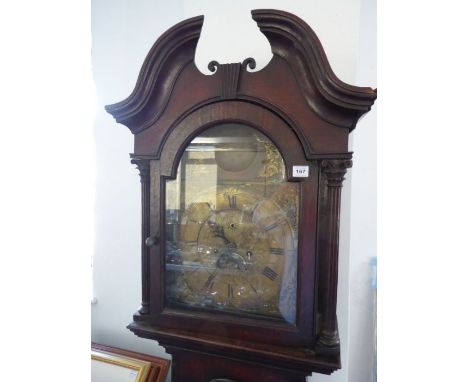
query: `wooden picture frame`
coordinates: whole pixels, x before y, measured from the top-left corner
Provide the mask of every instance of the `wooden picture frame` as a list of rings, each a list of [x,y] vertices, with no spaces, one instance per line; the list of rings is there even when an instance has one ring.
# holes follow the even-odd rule
[[[150,363],[138,360],[97,351],[91,351],[91,359],[96,362],[92,364],[92,382],[146,382],[151,365]]]
[[[145,354],[100,344],[92,343],[91,352],[91,359],[102,362],[109,365],[126,368],[131,373],[136,373],[134,379],[127,375],[127,379],[118,380],[112,379],[112,382],[125,382],[129,381],[136,382],[165,382],[172,361],[161,358]],[[116,375],[120,374],[124,378],[124,373],[115,369],[112,372]],[[92,379],[92,382],[108,382],[103,380],[96,380]]]

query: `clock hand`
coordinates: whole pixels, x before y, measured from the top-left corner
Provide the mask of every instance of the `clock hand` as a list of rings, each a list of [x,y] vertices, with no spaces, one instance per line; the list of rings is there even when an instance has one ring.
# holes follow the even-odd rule
[[[236,248],[236,244],[228,239],[225,235],[224,231],[224,227],[218,224],[214,223],[213,222],[210,226],[214,237],[217,237],[222,239],[225,243],[228,248]]]

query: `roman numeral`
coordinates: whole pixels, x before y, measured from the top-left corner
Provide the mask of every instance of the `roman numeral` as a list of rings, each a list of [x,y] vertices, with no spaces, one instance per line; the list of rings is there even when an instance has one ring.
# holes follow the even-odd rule
[[[228,298],[229,300],[233,299],[234,295],[234,293],[233,288],[231,284],[229,284],[227,285],[228,293]]]
[[[250,283],[249,283],[253,291],[257,294],[258,294],[258,293],[255,287]]]
[[[278,255],[284,255],[285,253],[285,252],[284,248],[270,248],[270,250],[271,254]]]
[[[272,281],[274,281],[278,275],[275,271],[268,267],[265,267],[262,273],[262,274],[268,278]]]
[[[279,225],[278,221],[273,223],[268,225],[264,227],[264,230],[269,231],[278,227]]]
[[[278,227],[283,224],[287,222],[287,220],[285,217],[281,217],[281,216],[277,218],[279,219],[270,224],[263,227],[265,229],[263,230],[269,231]]]
[[[216,272],[212,272],[206,281],[204,285],[204,288],[209,290],[210,291],[211,291],[214,285],[214,280],[216,276]]]
[[[235,195],[227,195],[228,200],[229,204],[229,208],[234,209],[238,208],[237,207],[237,196]]]

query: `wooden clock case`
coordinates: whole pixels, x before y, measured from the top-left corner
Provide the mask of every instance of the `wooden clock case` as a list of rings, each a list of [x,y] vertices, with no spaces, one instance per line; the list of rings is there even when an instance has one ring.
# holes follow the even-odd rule
[[[270,43],[273,57],[266,67],[256,72],[247,71],[255,68],[255,61],[249,57],[242,63],[222,64],[212,61],[208,67],[214,74],[205,76],[195,66],[194,57],[203,22],[202,15],[179,23],[162,35],[150,50],[141,69],[134,91],[127,99],[105,108],[118,122],[128,127],[135,136],[132,161],[139,169],[141,180],[142,223],[141,248],[142,276],[142,303],[128,328],[138,336],[156,340],[173,356],[173,381],[213,381],[222,378],[238,381],[301,381],[312,372],[329,374],[340,367],[340,350],[336,316],[340,198],[341,187],[346,171],[351,165],[352,153],[348,151],[348,136],[361,116],[369,111],[376,98],[376,90],[354,86],[341,82],[332,71],[320,42],[310,27],[295,15],[276,10],[254,10],[251,15]],[[297,316],[295,325],[270,320],[172,307],[165,302],[164,210],[165,180],[175,178],[179,161],[185,148],[194,137],[213,125],[232,122],[241,123],[259,130],[276,144],[284,160],[288,181],[300,182],[301,196],[300,230],[298,248]],[[310,173],[308,178],[294,178],[292,172],[292,165],[308,165]]]

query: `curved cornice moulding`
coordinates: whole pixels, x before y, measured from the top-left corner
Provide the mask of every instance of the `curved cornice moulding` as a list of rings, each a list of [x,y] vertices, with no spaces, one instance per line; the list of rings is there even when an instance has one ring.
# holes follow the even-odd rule
[[[117,122],[126,125],[134,132],[132,121],[138,118],[150,99],[152,94],[156,93],[157,114],[152,120],[157,120],[164,110],[178,76],[185,66],[194,60],[196,47],[202,28],[204,16],[198,16],[183,21],[175,25],[158,38],[148,53],[142,66],[134,89],[130,96],[120,102],[105,106],[106,111],[113,115]]]
[[[368,87],[360,87],[347,84],[340,80],[332,70],[320,41],[311,28],[297,16],[283,11],[267,9],[252,10],[253,18],[270,43],[273,54],[283,59],[289,64],[309,108],[322,119],[334,125],[352,130],[361,116],[369,111],[377,96],[376,90]],[[134,133],[141,132],[155,123],[162,115],[168,103],[178,77],[187,65],[194,62],[196,48],[202,29],[204,17],[198,16],[183,21],[166,31],[155,43],[149,52],[140,71],[136,85],[131,95],[121,102],[106,106],[106,110],[120,123],[126,125]],[[152,115],[147,115],[146,108],[150,103]],[[261,70],[268,70],[268,66]]]
[[[306,77],[300,79],[299,83],[302,91],[310,107],[324,119],[336,125],[353,129],[361,116],[370,110],[377,96],[377,91],[371,88],[354,86],[343,82],[333,72],[321,43],[317,36],[308,24],[298,17],[288,12],[270,9],[260,9],[251,11],[253,17],[263,34],[264,33],[271,45],[273,54],[280,56],[290,63],[296,75],[300,73],[308,73]],[[320,103],[314,95],[316,88],[325,102]],[[341,109],[344,118],[337,118],[336,114],[337,108]],[[295,70],[304,65],[308,66],[305,71]],[[330,105],[334,108],[333,112],[329,109]]]

